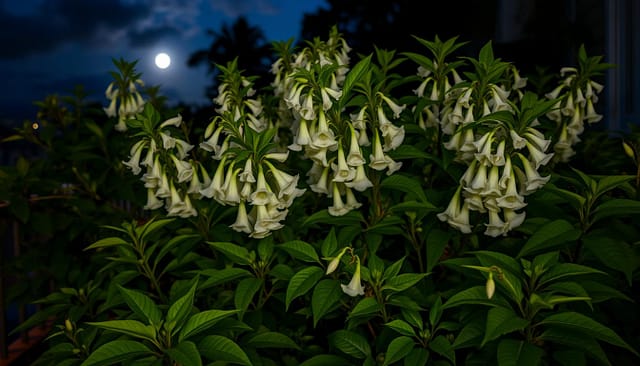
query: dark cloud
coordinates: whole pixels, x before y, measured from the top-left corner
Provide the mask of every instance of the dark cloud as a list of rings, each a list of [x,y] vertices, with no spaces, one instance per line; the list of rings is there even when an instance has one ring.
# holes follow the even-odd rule
[[[154,23],[150,26],[147,20],[154,17],[153,8],[150,4],[134,3],[126,3],[121,0],[46,0],[29,15],[14,15],[4,8],[0,9],[0,44],[7,45],[0,48],[0,59],[13,59],[54,50],[60,46],[72,42],[79,42],[98,48],[108,46],[114,42],[124,41],[131,45],[146,45],[166,36],[179,34],[178,29],[170,24]]]

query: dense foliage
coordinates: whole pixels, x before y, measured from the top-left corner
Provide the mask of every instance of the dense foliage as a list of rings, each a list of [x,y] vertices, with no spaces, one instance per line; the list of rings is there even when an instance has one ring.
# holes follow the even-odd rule
[[[272,66],[273,80],[263,89],[234,62],[217,66],[220,78],[215,113],[209,121],[187,120],[180,111],[170,109],[154,88],[146,90],[134,63],[115,59],[114,81],[106,89],[107,108],[95,110],[79,102],[44,101],[37,131],[27,124],[12,140],[23,138],[44,148],[46,155],[1,169],[2,216],[16,220],[42,266],[25,271],[26,262],[14,262],[15,269],[65,286],[36,301],[43,307],[16,331],[54,319],[48,347],[36,364],[83,365],[447,365],[451,364],[548,365],[631,364],[638,362],[637,297],[631,288],[638,280],[640,229],[640,177],[637,134],[604,137],[590,126],[602,120],[595,108],[604,86],[597,81],[609,66],[580,48],[576,64],[535,83],[537,94],[513,64],[494,57],[490,42],[475,56],[456,54],[462,44],[456,39],[415,40],[424,46],[424,53],[380,50],[356,59],[335,27],[326,40],[314,39],[295,49],[287,42],[274,44],[280,57]],[[583,162],[596,138],[600,140],[595,167]],[[413,64],[417,73],[408,76],[395,72],[399,65]],[[35,273],[51,265],[52,273]]]

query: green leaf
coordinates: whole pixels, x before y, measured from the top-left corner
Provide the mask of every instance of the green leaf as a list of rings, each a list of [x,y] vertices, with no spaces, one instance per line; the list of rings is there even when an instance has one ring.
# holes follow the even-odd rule
[[[327,354],[319,354],[321,355],[316,355],[308,359],[300,364],[299,366],[325,366],[329,365],[336,366],[352,366],[352,364],[343,358],[335,355]]]
[[[396,204],[390,207],[390,210],[395,213],[414,212],[418,214],[423,216],[431,212],[440,210],[432,204],[427,202],[419,202],[415,200],[411,200]]]
[[[384,271],[382,279],[386,281],[398,275],[401,269],[404,262],[404,256],[387,267]]]
[[[394,330],[400,334],[404,336],[413,337],[416,335],[414,328],[405,321],[400,319],[397,319],[392,321],[385,324],[384,325]]]
[[[242,315],[246,312],[254,297],[258,292],[261,288],[263,284],[263,279],[251,277],[241,280],[238,284],[235,291],[234,302],[235,306],[240,312],[240,318],[242,321]]]
[[[169,219],[164,219],[156,220],[154,219],[150,220],[142,226],[136,228],[136,231],[139,236],[139,241],[144,241],[148,235],[152,234],[163,227],[176,220],[170,217]]]
[[[426,263],[427,261],[426,269],[427,273],[431,271],[439,261],[444,251],[447,246],[452,235],[452,231],[446,231],[438,229],[433,229],[427,235],[425,248],[426,252]]]
[[[314,289],[312,296],[312,302],[311,307],[313,315],[314,327],[315,327],[320,319],[325,315],[335,308],[343,294],[340,284],[338,281],[330,279],[326,279],[319,282]]]
[[[579,313],[573,312],[563,312],[549,315],[537,324],[554,327],[565,328],[578,331],[595,338],[608,343],[628,350],[639,357],[640,354],[630,346],[619,336],[612,330],[591,318]]]
[[[401,336],[394,339],[390,342],[385,354],[383,366],[390,365],[403,359],[410,353],[413,348],[415,343],[411,337]]]
[[[551,183],[546,183],[542,189],[544,191],[548,191],[552,193],[565,200],[577,211],[579,212],[586,203],[586,199],[582,196],[573,192],[563,189],[557,187]]]
[[[251,276],[251,272],[247,270],[240,268],[231,267],[219,270],[213,269],[204,270],[199,272],[198,273],[208,278],[200,284],[199,289],[201,290],[209,288],[218,285],[222,285],[234,280]]]
[[[381,187],[393,190],[398,190],[407,193],[411,194],[417,198],[422,202],[429,203],[422,187],[416,179],[405,176],[399,174],[395,174],[385,178],[381,183]]]
[[[169,308],[166,316],[165,329],[172,335],[176,334],[178,330],[182,327],[187,318],[192,311],[195,294],[199,277],[195,276],[190,282],[192,282],[187,293],[175,301]]]
[[[606,192],[624,184],[632,180],[636,177],[632,175],[610,175],[602,177],[597,183],[597,186],[595,194],[596,198]]]
[[[119,333],[128,335],[136,338],[145,339],[156,343],[156,331],[154,327],[150,325],[146,325],[136,320],[108,320],[110,321],[94,322],[87,322],[86,324]]]
[[[301,226],[309,226],[315,224],[327,224],[339,226],[361,226],[362,222],[364,222],[361,212],[357,210],[353,210],[344,215],[340,216],[334,216],[329,214],[327,209],[324,209],[313,214],[307,217]]]
[[[413,273],[404,273],[393,277],[386,281],[380,290],[389,290],[395,292],[400,292],[405,290],[415,285],[424,278],[430,274],[426,273],[419,273],[421,274]]]
[[[282,249],[294,258],[306,262],[312,262],[321,263],[317,254],[314,247],[308,243],[301,240],[291,240],[293,241],[286,242],[277,246],[277,248]]]
[[[330,334],[329,337],[329,343],[342,352],[357,359],[364,359],[371,355],[371,348],[368,340],[358,333],[348,330],[341,329]]]
[[[570,329],[556,328],[551,328],[545,330],[538,338],[539,340],[550,343],[555,343],[575,348],[590,355],[604,365],[611,365],[605,353],[597,341],[592,337],[579,331],[575,331]]]
[[[488,310],[487,319],[485,330],[485,334],[480,346],[483,347],[486,343],[499,337],[517,330],[522,330],[530,323],[526,320],[521,318],[511,309],[500,307],[495,307]]]
[[[265,332],[259,333],[247,340],[246,345],[257,348],[280,348],[293,349],[300,350],[300,347],[289,337],[284,334],[277,332],[267,331],[269,332]]]
[[[562,219],[558,219],[547,223],[533,233],[533,234],[521,249],[517,257],[518,258],[524,257],[528,255],[552,248],[564,243],[577,240],[581,234],[580,230],[574,228],[572,224],[567,221]]]
[[[337,251],[338,247],[338,243],[334,227],[332,227],[323,242],[321,248],[321,253],[323,257],[327,258],[332,256]]]
[[[128,340],[116,340],[105,344],[104,344],[91,353],[81,365],[82,366],[108,366],[118,364],[121,362],[142,357],[143,356],[152,355],[153,351],[143,344],[139,342]]]
[[[607,217],[635,215],[640,214],[640,201],[628,199],[616,198],[604,202],[596,207],[592,212],[593,217],[592,222],[593,223]]]
[[[611,237],[603,236],[605,233],[602,235],[588,235],[583,238],[584,248],[590,252],[608,268],[622,272],[625,276],[629,285],[632,286],[633,276],[633,272],[639,267],[639,261],[635,252],[630,245],[623,241],[615,239]]]
[[[371,60],[372,55],[368,55],[359,61],[347,74],[344,81],[342,91],[344,96],[341,100],[341,105],[345,106],[344,105],[347,100],[343,101],[344,98],[348,98],[352,88],[365,74],[369,72]]]
[[[175,348],[166,349],[165,351],[171,358],[175,363],[179,365],[198,366],[202,366],[202,361],[200,355],[196,346],[193,342],[186,341],[179,343]]]
[[[151,325],[158,326],[161,324],[162,318],[162,313],[153,300],[143,293],[133,290],[126,289],[118,284],[116,285],[120,293],[131,310],[141,319],[147,320]]]
[[[444,335],[439,335],[431,340],[429,344],[429,348],[436,353],[448,359],[452,364],[456,365],[455,357],[455,353],[453,348],[451,344]]]
[[[324,275],[324,271],[319,267],[312,266],[304,268],[295,274],[291,279],[287,287],[285,299],[285,309],[288,310],[290,304],[294,299],[307,293]]]
[[[226,242],[206,242],[210,245],[219,251],[235,263],[242,265],[247,265],[251,264],[251,262],[248,250],[244,247],[232,243]]]
[[[212,327],[221,320],[234,314],[238,313],[238,310],[222,310],[212,309],[192,315],[181,329],[179,334],[178,341],[181,342],[184,340],[196,335]]]
[[[404,359],[404,366],[425,366],[429,360],[429,351],[424,348],[414,347]]]
[[[606,273],[596,269],[589,267],[572,263],[563,263],[555,265],[549,269],[540,277],[539,281],[539,285],[547,284],[548,283],[563,278],[575,276],[584,275],[597,274],[606,275]]]
[[[402,227],[405,221],[401,218],[394,215],[390,215],[385,217],[379,222],[371,226],[366,229],[366,233],[370,234],[391,235],[401,235],[405,233],[405,231]]]
[[[489,299],[487,298],[485,286],[482,286],[475,286],[459,292],[449,298],[443,305],[443,309],[446,309],[468,304],[486,305],[494,307],[497,306],[509,307],[508,303],[501,301],[496,297]]]
[[[186,235],[179,235],[172,238],[167,242],[163,244],[159,252],[154,259],[154,263],[157,265],[171,250],[179,244],[189,240],[200,240],[200,235],[192,234]]]
[[[102,248],[121,245],[129,246],[133,245],[121,238],[117,237],[107,237],[109,238],[105,238],[101,239],[87,247],[83,250],[88,250],[93,249]]]
[[[201,353],[208,359],[214,361],[223,361],[235,364],[249,366],[253,366],[249,358],[239,345],[232,340],[223,336],[217,335],[208,335],[199,342],[198,347]]]
[[[544,352],[542,349],[524,341],[519,341],[508,339],[504,339],[500,341],[497,350],[497,354],[498,366],[539,366]]]
[[[438,296],[431,307],[429,313],[429,320],[432,327],[436,327],[439,322],[443,312],[442,305],[442,299]]]
[[[466,323],[455,339],[452,347],[456,349],[479,346],[479,344],[484,335],[485,329],[485,325],[483,321],[479,318],[472,318]]]
[[[380,305],[374,297],[364,297],[356,304],[349,314],[347,318],[349,319],[359,317],[370,316],[378,313],[381,309]]]

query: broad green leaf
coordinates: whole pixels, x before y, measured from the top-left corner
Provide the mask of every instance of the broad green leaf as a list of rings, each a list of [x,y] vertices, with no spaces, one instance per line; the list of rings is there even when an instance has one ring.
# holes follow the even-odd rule
[[[404,256],[387,267],[384,271],[383,277],[382,277],[385,281],[390,279],[398,275],[401,269],[404,262],[405,257]]]
[[[150,220],[142,226],[136,227],[136,232],[138,235],[140,241],[144,241],[148,235],[152,234],[158,230],[176,220],[170,217],[169,219],[160,219],[158,220],[154,219]]]
[[[154,263],[157,265],[171,250],[179,244],[189,240],[193,241],[201,239],[200,235],[192,234],[185,235],[179,235],[172,238],[167,242],[163,244],[159,252],[154,259]]]
[[[361,212],[357,210],[353,210],[342,216],[334,216],[329,214],[327,209],[324,209],[313,214],[307,217],[301,226],[309,226],[315,224],[327,224],[339,226],[355,226],[360,227],[364,220]]]
[[[425,366],[429,360],[429,351],[424,348],[414,347],[404,359],[404,366]]]
[[[167,349],[165,351],[175,363],[179,365],[200,366],[202,365],[202,361],[200,355],[196,346],[193,342],[185,341],[186,342],[181,342],[173,348]]]
[[[400,191],[411,194],[417,198],[422,202],[428,202],[427,198],[421,185],[420,185],[418,180],[399,174],[395,174],[385,178],[381,183],[381,187]]]
[[[341,105],[345,106],[346,98],[350,97],[350,92],[353,87],[365,74],[369,72],[371,60],[372,55],[368,55],[359,61],[347,74],[344,81],[342,90],[344,98],[341,98]]]
[[[622,272],[625,276],[630,287],[633,279],[633,274],[640,264],[639,260],[631,246],[625,242],[611,237],[603,236],[607,233],[603,233],[597,236],[593,235],[587,235],[583,238],[584,248],[590,252],[608,268]]]
[[[281,244],[275,247],[283,250],[296,259],[306,262],[312,262],[321,263],[317,254],[314,247],[308,243],[301,240],[293,240]]]
[[[596,198],[606,192],[634,179],[636,177],[632,175],[610,175],[602,177],[597,183],[597,186],[595,194]]]
[[[498,345],[497,354],[498,366],[539,366],[544,352],[543,349],[535,346],[528,342],[509,339],[502,339]]]
[[[307,293],[324,275],[324,271],[319,267],[311,266],[302,269],[293,276],[289,282],[286,293],[285,300],[285,307],[287,311],[290,305],[290,304],[294,299]]]
[[[578,229],[574,228],[572,224],[567,221],[562,219],[558,219],[550,222],[544,225],[533,233],[533,234],[520,250],[517,257],[518,258],[524,257],[544,250],[548,250],[566,242],[577,240],[581,233]]]
[[[369,316],[377,314],[381,309],[380,305],[374,297],[364,297],[356,304],[349,314],[347,318],[349,319],[358,317]]]
[[[329,232],[323,242],[321,248],[321,253],[323,257],[328,258],[335,254],[338,249],[338,243],[336,235],[335,228],[332,226]]]
[[[329,335],[329,343],[342,352],[357,359],[364,359],[371,355],[371,348],[368,340],[360,334],[353,331],[341,329],[334,332]]]
[[[118,284],[116,284],[120,293],[131,310],[141,319],[147,320],[149,324],[156,326],[160,326],[162,319],[162,313],[153,300],[143,293],[133,290],[126,289]]]
[[[249,366],[253,366],[249,358],[239,345],[232,340],[223,336],[217,335],[208,335],[199,342],[198,347],[201,353],[208,359],[214,361],[223,361],[235,364]]]
[[[385,324],[384,325],[394,330],[400,334],[404,336],[410,337],[414,337],[416,334],[414,328],[405,321],[400,319],[397,319],[392,321]]]
[[[415,343],[412,338],[405,336],[401,336],[394,339],[390,342],[385,354],[383,366],[390,365],[403,359],[410,353],[413,348]]]
[[[392,277],[386,281],[380,290],[389,290],[395,292],[400,292],[405,290],[417,284],[421,280],[425,277],[429,275],[428,273],[420,273],[422,274],[414,273],[405,273]]]
[[[321,355],[316,355],[304,361],[298,366],[325,366],[329,365],[334,366],[352,366],[352,364],[343,358],[335,355],[327,354],[319,354]]]
[[[242,316],[247,310],[249,306],[252,302],[254,297],[258,292],[261,288],[263,284],[263,279],[251,277],[250,278],[246,278],[240,281],[237,286],[235,292],[234,301],[235,307],[241,312],[239,317],[242,321]]]
[[[451,308],[462,305],[472,304],[492,306],[493,307],[498,306],[509,307],[508,303],[500,300],[495,296],[491,299],[487,298],[485,286],[475,286],[459,292],[448,299],[443,305],[443,309]]]
[[[518,277],[521,273],[521,267],[519,263],[512,257],[498,252],[490,251],[475,251],[470,253],[475,255],[483,266],[490,267],[495,265],[499,267],[503,270],[509,271],[513,275]]]
[[[556,327],[575,330],[605,342],[628,350],[638,356],[640,356],[640,354],[629,345],[611,329],[589,317],[579,313],[573,312],[563,312],[561,313],[555,313],[548,316],[538,323],[538,325],[545,325],[548,327]]]
[[[144,339],[155,342],[156,335],[156,331],[154,327],[150,325],[146,325],[136,320],[108,320],[110,321],[94,322],[87,322],[86,324],[127,335],[137,338]]]
[[[410,309],[404,307],[400,309],[402,318],[412,326],[422,331],[424,326],[422,318],[419,311],[420,309]],[[397,297],[392,297],[395,298]]]
[[[605,353],[599,343],[591,336],[580,331],[576,331],[571,329],[555,328],[548,328],[537,338],[540,340],[545,342],[561,344],[562,345],[572,347],[588,354],[605,365],[611,365]]]
[[[210,245],[223,254],[235,263],[242,265],[248,265],[251,263],[249,254],[248,250],[244,247],[232,243],[226,242],[206,242]]]
[[[620,198],[615,198],[602,203],[595,208],[592,212],[593,217],[592,224],[604,218],[615,216],[621,216],[636,215],[640,214],[640,201]]]
[[[181,329],[179,334],[178,341],[181,342],[184,340],[196,335],[212,327],[221,320],[234,314],[238,313],[238,310],[221,310],[213,309],[194,314],[189,318]]]
[[[266,262],[269,262],[273,254],[275,244],[274,243],[273,236],[268,236],[260,240],[257,249],[258,254],[260,259]]]
[[[479,345],[485,333],[485,325],[483,321],[479,318],[473,318],[466,322],[466,323],[462,329],[456,337],[452,346],[455,349],[480,346]]]
[[[101,239],[85,248],[83,249],[86,250],[95,249],[121,245],[128,246],[132,246],[132,244],[119,237],[107,237],[109,238],[105,238]]]
[[[592,299],[592,303],[597,303],[605,301],[612,299],[621,299],[626,301],[633,302],[633,300],[625,294],[612,287],[600,282],[592,281],[581,281],[581,285],[586,291]]]
[[[546,183],[542,190],[551,192],[556,195],[566,200],[575,210],[579,212],[586,203],[586,199],[582,196],[573,192],[563,189],[559,188],[555,186],[551,183]]]
[[[539,285],[547,284],[547,283],[558,280],[562,278],[570,277],[574,276],[596,274],[605,275],[606,273],[596,269],[589,267],[572,263],[562,263],[555,265],[548,270],[540,277],[539,281]]]
[[[433,229],[427,235],[425,248],[426,252],[426,271],[429,272],[434,268],[439,261],[444,251],[447,246],[452,235],[452,231],[446,231],[438,229]]]
[[[528,321],[520,317],[511,309],[500,307],[494,307],[488,311],[484,337],[480,346],[483,347],[486,343],[495,339],[501,336],[515,331],[524,329],[529,323]]]
[[[251,276],[251,272],[247,270],[240,268],[231,267],[219,270],[213,269],[209,269],[198,272],[200,275],[207,277],[199,286],[199,290],[207,289],[208,288],[219,285],[222,285],[234,280]]]
[[[444,335],[439,335],[431,340],[429,344],[429,348],[436,353],[448,359],[451,363],[455,365],[456,363],[455,359],[456,359],[454,350],[451,344]]]
[[[438,296],[431,307],[429,313],[429,320],[430,324],[434,327],[436,327],[439,322],[443,312],[442,305],[442,299]]]
[[[414,200],[410,200],[393,205],[389,209],[393,212],[398,214],[405,212],[415,212],[419,216],[423,216],[427,214],[438,210],[439,209],[432,204],[427,202],[419,202]]]
[[[192,311],[195,294],[199,277],[197,276],[190,281],[191,285],[186,294],[176,300],[169,308],[166,316],[165,329],[172,335],[176,334],[178,330],[182,327],[187,318]]]
[[[245,344],[252,347],[259,348],[280,348],[295,349],[299,350],[300,348],[291,338],[282,333],[269,331],[269,332],[258,333],[247,340]]]
[[[370,234],[389,235],[401,235],[405,233],[405,229],[403,229],[404,220],[398,216],[394,215],[390,215],[385,217],[379,222],[374,225],[367,227],[366,233]]]
[[[121,363],[121,362],[134,359],[153,354],[153,351],[142,343],[136,341],[126,340],[116,340],[104,344],[91,353],[81,365],[82,366],[109,366]]]
[[[318,283],[314,289],[312,296],[312,302],[311,307],[313,315],[314,327],[315,327],[320,319],[325,315],[336,307],[343,294],[340,284],[338,281],[330,279],[324,279]]]

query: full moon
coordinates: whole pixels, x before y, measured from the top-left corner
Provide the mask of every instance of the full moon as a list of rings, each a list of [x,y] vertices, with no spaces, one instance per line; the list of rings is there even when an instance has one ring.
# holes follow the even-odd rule
[[[166,53],[158,53],[155,57],[155,63],[157,67],[161,69],[165,69],[169,67],[171,63],[171,59],[169,55]]]

